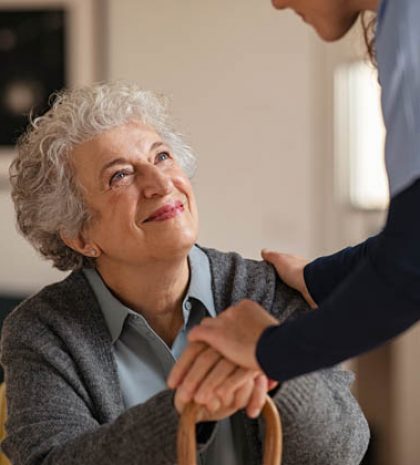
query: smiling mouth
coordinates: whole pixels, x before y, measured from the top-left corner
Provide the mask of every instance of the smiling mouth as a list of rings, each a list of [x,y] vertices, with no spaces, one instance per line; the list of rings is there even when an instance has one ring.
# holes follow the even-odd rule
[[[184,203],[177,199],[174,203],[167,204],[153,212],[150,216],[142,222],[145,223],[156,221],[164,221],[175,217],[184,212],[185,208]]]

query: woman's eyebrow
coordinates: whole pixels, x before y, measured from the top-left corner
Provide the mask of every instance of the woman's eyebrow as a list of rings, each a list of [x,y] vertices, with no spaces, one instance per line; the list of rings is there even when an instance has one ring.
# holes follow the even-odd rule
[[[100,171],[100,177],[102,177],[104,172],[109,168],[115,165],[120,164],[128,163],[128,160],[124,158],[120,157],[111,160],[104,165],[103,166]]]
[[[165,144],[161,141],[157,141],[155,142],[150,146],[149,151],[150,152],[161,146],[165,145],[167,144]]]
[[[115,165],[120,164],[128,163],[127,159],[122,157],[118,157],[109,161],[104,165],[102,167],[100,171],[100,177],[102,177],[103,173],[109,168]],[[160,147],[166,145],[161,141],[156,141],[150,146],[149,151],[150,152]]]

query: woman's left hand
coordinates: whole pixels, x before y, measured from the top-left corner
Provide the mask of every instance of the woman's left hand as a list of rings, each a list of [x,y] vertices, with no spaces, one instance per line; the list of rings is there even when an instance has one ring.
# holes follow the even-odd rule
[[[179,361],[169,375],[168,382],[169,388],[177,388],[176,397],[177,408],[183,408],[189,401],[193,400],[209,412],[213,412],[216,416],[222,413],[229,415],[244,407],[249,417],[256,418],[264,407],[266,392],[278,384],[268,380],[266,376],[259,371],[242,368],[223,357],[215,350],[203,343],[190,343]],[[179,367],[185,367],[180,372]],[[185,360],[190,362],[186,365]]]

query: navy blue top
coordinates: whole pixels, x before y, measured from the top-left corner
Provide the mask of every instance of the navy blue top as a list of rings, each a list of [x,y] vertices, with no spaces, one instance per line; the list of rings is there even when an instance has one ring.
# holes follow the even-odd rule
[[[420,31],[420,2],[416,0],[383,0],[379,9],[376,43],[379,77],[382,88],[382,106],[387,133],[385,160],[390,185],[391,199],[386,225],[380,234],[355,247],[346,249],[331,256],[317,259],[304,269],[305,280],[310,293],[319,306],[317,310],[293,321],[269,328],[262,335],[257,346],[257,359],[264,370],[271,378],[283,381],[311,371],[333,365],[377,346],[402,332],[419,320],[420,316]]]

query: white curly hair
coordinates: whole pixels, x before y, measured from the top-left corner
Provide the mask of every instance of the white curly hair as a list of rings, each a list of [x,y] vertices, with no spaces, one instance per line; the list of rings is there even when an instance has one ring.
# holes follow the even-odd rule
[[[44,115],[33,120],[25,133],[17,143],[17,155],[10,166],[10,178],[18,228],[23,235],[44,258],[52,260],[55,267],[61,270],[76,270],[81,268],[94,266],[94,259],[85,257],[67,246],[61,239],[61,232],[69,237],[76,237],[93,217],[84,200],[81,188],[75,179],[70,158],[74,147],[109,129],[123,125],[131,120],[138,120],[153,127],[172,150],[177,161],[189,177],[193,176],[196,165],[196,157],[181,135],[174,130],[167,109],[167,99],[150,91],[143,90],[137,84],[118,81],[110,83],[100,83],[73,90],[63,91],[53,96],[51,107]]]

